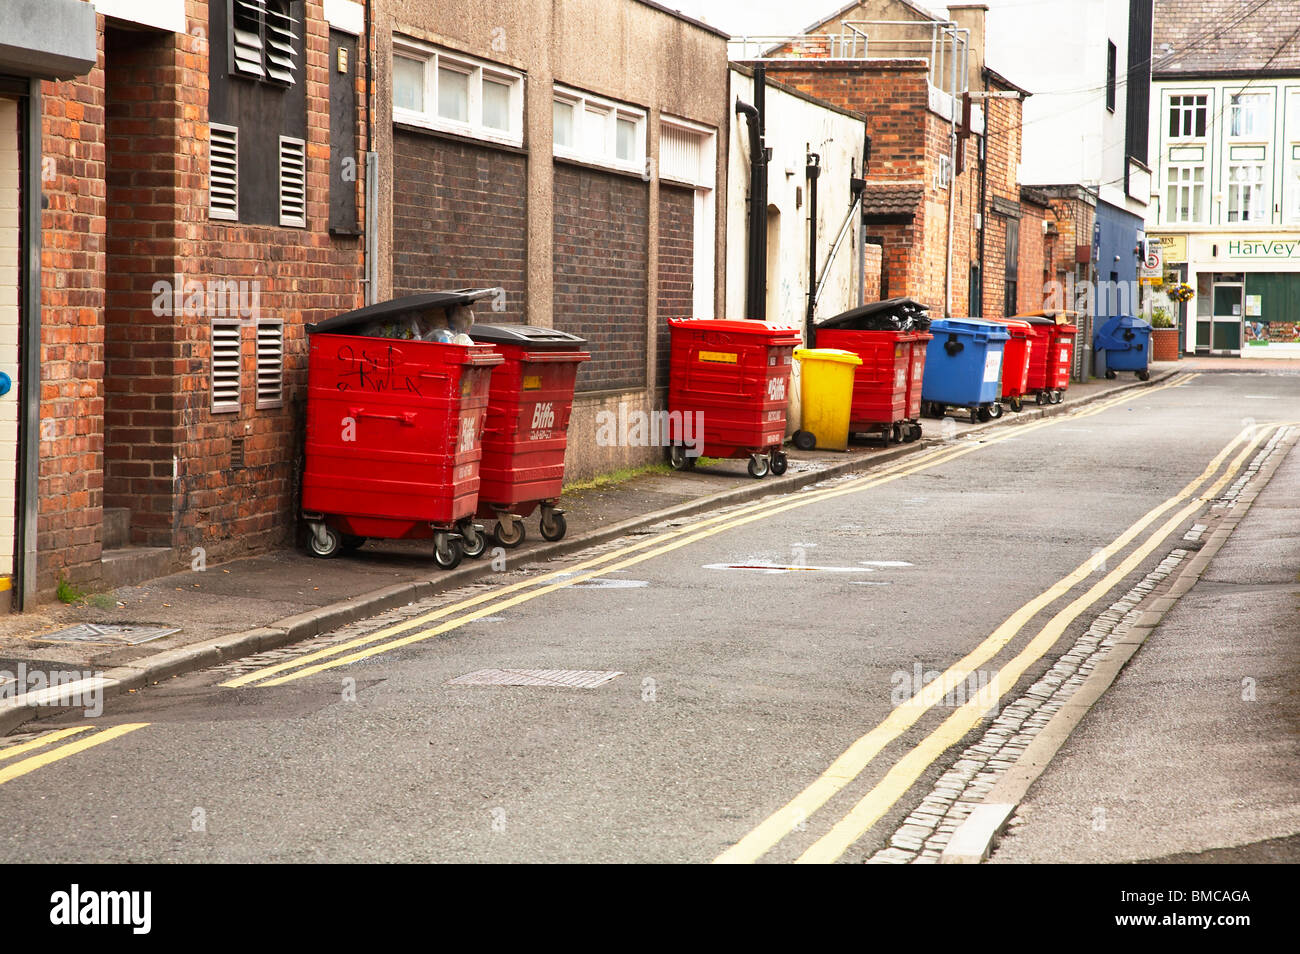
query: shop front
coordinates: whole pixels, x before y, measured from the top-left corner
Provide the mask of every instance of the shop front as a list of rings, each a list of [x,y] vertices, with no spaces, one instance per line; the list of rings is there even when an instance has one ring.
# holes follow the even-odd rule
[[[1192,300],[1181,307],[1171,301],[1170,307],[1178,311],[1184,352],[1249,357],[1300,357],[1300,233],[1223,233],[1151,235],[1162,247],[1166,276],[1189,283],[1196,290]]]

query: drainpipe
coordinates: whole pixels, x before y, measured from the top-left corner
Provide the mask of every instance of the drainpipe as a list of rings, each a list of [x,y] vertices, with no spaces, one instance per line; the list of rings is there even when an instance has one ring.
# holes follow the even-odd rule
[[[980,301],[978,316],[983,317],[984,292],[987,278],[985,266],[985,242],[987,231],[986,189],[987,183],[987,142],[990,134],[989,121],[989,101],[986,95],[983,100],[983,123],[984,131],[979,143],[980,190],[979,203],[980,226],[979,247],[979,286],[978,290]],[[987,94],[989,87],[987,71],[983,75],[983,91]]]
[[[745,104],[737,98],[735,111],[746,118],[749,135],[750,167],[750,207],[747,249],[747,276],[745,318],[764,321],[766,317],[767,198],[768,194],[767,171],[769,156],[765,143],[765,66],[759,65],[753,69],[754,105]]]
[[[950,76],[950,139],[949,148],[950,154],[948,193],[945,280],[945,317],[951,317],[953,252],[953,238],[955,222],[955,211],[954,194],[956,187],[957,111],[956,92],[957,78],[957,30],[952,23],[951,38]]]
[[[373,111],[372,58],[371,54],[373,7],[373,0],[366,0],[364,13],[365,19],[364,33],[365,53],[365,122],[366,140],[364,197],[365,207],[364,238],[364,273],[363,282],[365,286],[364,305],[376,304],[378,277],[378,183],[379,155],[374,149],[373,136]]]
[[[808,152],[806,171],[809,187],[809,257],[808,280],[808,301],[806,318],[805,337],[806,347],[815,347],[814,315],[816,302],[817,264],[817,215],[818,179],[821,171],[819,154]]]
[[[858,300],[859,307],[865,304],[865,280],[867,229],[865,207],[865,188],[867,171],[871,148],[871,136],[866,133],[864,127],[864,135],[862,177],[854,182],[854,186],[860,193],[859,198],[862,203],[860,219],[860,258]]]

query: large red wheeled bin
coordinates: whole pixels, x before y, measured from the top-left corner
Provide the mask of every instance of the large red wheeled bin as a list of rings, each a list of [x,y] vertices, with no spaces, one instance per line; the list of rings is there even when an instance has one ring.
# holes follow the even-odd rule
[[[837,328],[821,328],[815,333],[818,347],[842,349],[857,354],[863,362],[855,371],[849,428],[854,433],[879,432],[885,442],[912,442],[921,436],[920,413],[920,387],[924,372],[926,344],[932,336],[928,332],[881,330],[860,330]]]
[[[309,551],[318,558],[361,547],[367,538],[406,539],[433,538],[435,562],[446,569],[458,565],[463,555],[461,528],[473,518],[477,505],[482,430],[487,411],[491,370],[505,359],[490,346],[359,335],[359,331],[385,321],[462,305],[495,293],[487,290],[417,295],[369,306],[309,327],[306,457],[302,486],[302,515],[309,528]]]
[[[750,320],[670,318],[670,381],[668,407],[669,460],[677,470],[693,467],[698,455],[725,458],[749,458],[748,472],[758,479],[770,473],[781,475],[787,468],[787,455],[780,449],[784,442],[790,379],[794,348],[801,343],[799,331]]]
[[[540,532],[546,540],[560,540],[567,532],[563,512],[557,506],[563,483],[568,428],[579,365],[590,358],[584,338],[554,329],[518,324],[474,325],[469,334],[477,342],[491,345],[504,357],[504,364],[492,373],[487,418],[484,432],[477,517],[496,520],[491,536],[498,545],[514,548],[525,540],[524,517],[541,507]],[[483,552],[466,548],[467,555],[478,556]]]
[[[1042,343],[1035,345],[1036,336],[1033,326],[1026,319],[1008,318],[999,321],[1006,326],[1010,337],[1004,346],[1000,400],[1007,403],[1014,412],[1022,411],[1024,396],[1028,393],[1029,371],[1036,348],[1045,347]]]
[[[1069,385],[1074,343],[1077,333],[1077,327],[1056,317],[1040,315],[1020,315],[1014,317],[1030,324],[1033,337],[1033,348],[1030,359],[1026,393],[1035,393],[1036,404],[1060,404]]]

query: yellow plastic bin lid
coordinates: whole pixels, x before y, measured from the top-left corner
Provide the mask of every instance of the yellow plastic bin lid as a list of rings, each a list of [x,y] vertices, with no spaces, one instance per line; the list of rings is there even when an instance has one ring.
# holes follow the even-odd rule
[[[801,361],[809,359],[848,364],[856,366],[864,363],[862,358],[856,353],[842,349],[816,348],[811,349],[803,348],[796,348],[793,356]]]

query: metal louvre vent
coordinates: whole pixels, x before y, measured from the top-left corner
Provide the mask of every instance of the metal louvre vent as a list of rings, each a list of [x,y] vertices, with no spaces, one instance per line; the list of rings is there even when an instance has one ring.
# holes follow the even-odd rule
[[[268,0],[265,19],[266,65],[267,72],[272,80],[288,85],[293,85],[294,55],[294,20],[291,14],[291,0]]]
[[[232,0],[230,11],[231,35],[231,68],[234,72],[266,79],[267,72],[263,65],[264,59],[264,50],[262,36],[262,22],[266,12],[263,0]]]
[[[660,176],[670,179],[697,184],[704,178],[703,169],[704,137],[686,130],[667,125],[661,125],[660,136]]]
[[[210,127],[209,158],[209,219],[238,220],[238,128],[214,123]]]
[[[212,410],[216,412],[238,411],[240,406],[241,378],[241,322],[237,319],[214,319],[212,325],[211,372]]]
[[[305,145],[304,140],[281,136],[280,141],[280,192],[280,226],[305,227]]]
[[[283,402],[283,322],[276,320],[258,321],[257,328],[257,392],[256,407],[261,408],[279,407]]]

